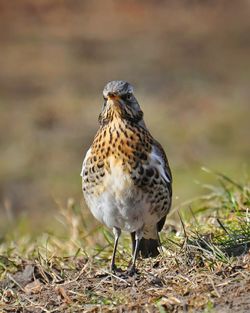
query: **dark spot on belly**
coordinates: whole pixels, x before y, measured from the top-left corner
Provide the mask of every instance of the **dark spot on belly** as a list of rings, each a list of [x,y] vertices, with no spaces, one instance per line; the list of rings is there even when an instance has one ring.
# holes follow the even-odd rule
[[[104,162],[99,162],[97,165],[97,166],[99,169],[103,167],[104,166]]]
[[[108,156],[110,151],[110,147],[107,148],[106,156]]]
[[[152,187],[150,188],[154,187],[154,181],[151,181],[149,185],[149,187]]]
[[[146,160],[147,160],[147,155],[143,152],[142,152],[139,157],[141,158],[139,159]]]
[[[148,182],[148,178],[144,176],[142,180],[142,185],[146,185]]]
[[[164,201],[163,205],[166,206],[168,205],[168,202],[166,201]]]
[[[143,175],[144,171],[143,167],[141,165],[138,171],[138,174],[141,175]]]
[[[146,176],[151,177],[154,175],[154,169],[152,168],[147,168],[146,171]]]

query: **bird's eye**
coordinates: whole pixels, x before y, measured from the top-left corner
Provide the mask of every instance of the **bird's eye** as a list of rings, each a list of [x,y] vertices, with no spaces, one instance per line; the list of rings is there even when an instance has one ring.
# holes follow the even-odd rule
[[[130,101],[132,98],[132,93],[127,93],[126,98],[126,100]]]

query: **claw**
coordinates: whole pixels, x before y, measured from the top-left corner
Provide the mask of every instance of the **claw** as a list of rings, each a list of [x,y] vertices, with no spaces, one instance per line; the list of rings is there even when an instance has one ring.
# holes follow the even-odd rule
[[[133,275],[138,274],[138,270],[133,266],[127,270],[127,275],[130,276],[135,276]]]
[[[122,273],[123,272],[121,268],[118,267],[114,264],[113,264],[110,269],[110,271],[114,274],[118,273]]]

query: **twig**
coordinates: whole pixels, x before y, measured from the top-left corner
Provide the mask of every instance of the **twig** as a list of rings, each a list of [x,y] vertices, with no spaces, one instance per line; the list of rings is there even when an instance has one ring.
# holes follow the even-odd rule
[[[220,298],[221,296],[216,287],[215,286],[215,285],[211,277],[209,275],[208,277],[212,286],[214,290],[214,292],[215,292],[217,297]]]
[[[129,283],[124,279],[110,272],[104,271],[103,270],[104,273],[109,275],[121,281],[126,283],[129,287],[130,286],[132,285]]]
[[[83,268],[82,268],[80,272],[73,280],[67,281],[59,285],[65,285],[69,284],[73,282],[76,282],[84,272],[88,264],[89,263],[86,263]]]
[[[16,281],[12,275],[8,274],[8,278],[12,281],[24,292],[25,292],[24,288]]]

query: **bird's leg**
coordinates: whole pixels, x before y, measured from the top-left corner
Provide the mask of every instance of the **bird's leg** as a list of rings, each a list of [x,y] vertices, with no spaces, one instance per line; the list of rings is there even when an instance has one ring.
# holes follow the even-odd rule
[[[135,236],[135,232],[132,232],[131,235],[131,239],[132,247],[131,245],[132,251],[132,256],[135,250],[135,243],[136,245]]]
[[[143,234],[142,230],[140,230],[135,232],[135,247],[133,252],[132,263],[132,264],[128,270],[128,274],[131,276],[133,276],[136,272],[136,267],[135,267],[137,256],[138,256],[139,248],[140,241],[143,235]]]
[[[120,235],[121,235],[121,230],[118,228],[114,227],[113,230],[113,231],[115,238],[113,253],[112,257],[111,264],[110,268],[112,272],[116,272],[117,269],[115,263],[115,257],[118,243]]]

